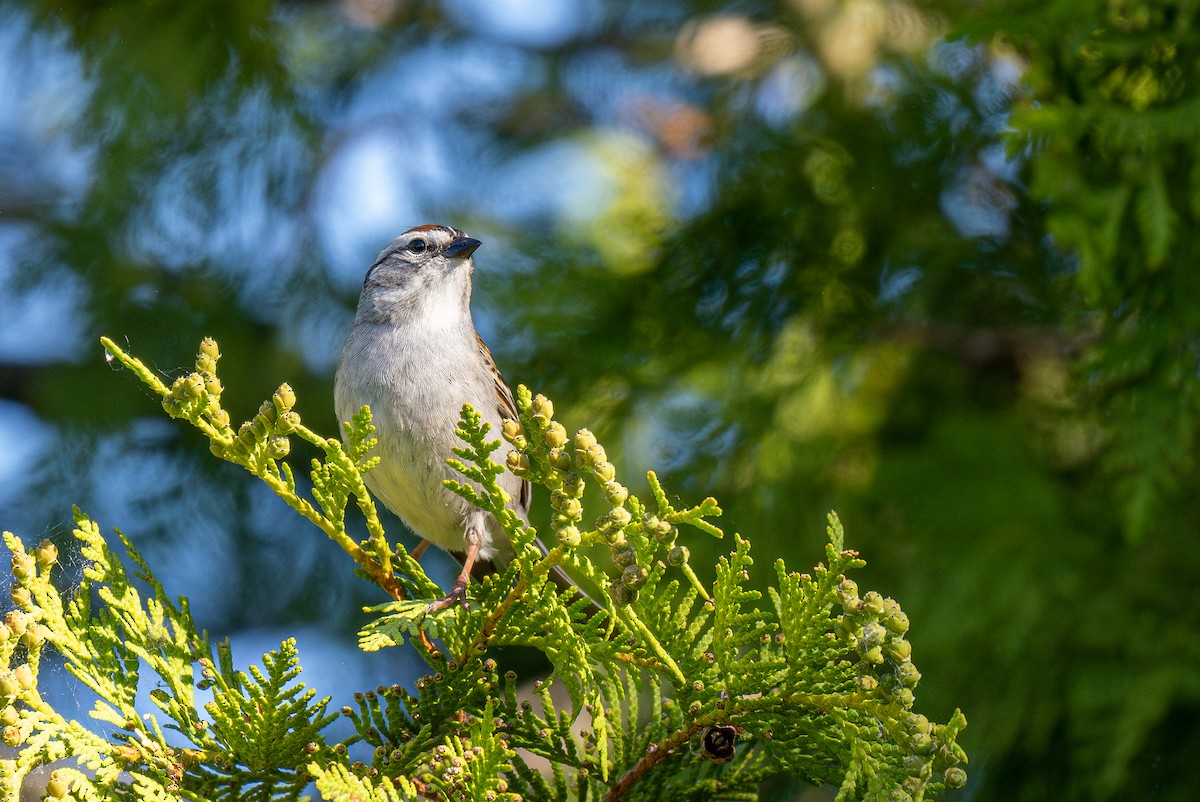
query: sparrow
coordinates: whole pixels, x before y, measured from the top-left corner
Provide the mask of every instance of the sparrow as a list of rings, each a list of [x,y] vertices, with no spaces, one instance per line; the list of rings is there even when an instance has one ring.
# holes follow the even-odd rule
[[[500,431],[503,419],[517,419],[513,396],[473,323],[470,307],[474,267],[473,256],[482,243],[450,225],[421,225],[404,232],[383,250],[365,276],[354,321],[341,354],[335,377],[335,409],[340,420],[347,421],[365,405],[370,405],[375,428],[377,465],[364,476],[370,492],[426,542],[412,552],[418,557],[428,543],[461,556],[462,570],[451,591],[426,609],[431,613],[466,601],[467,586],[476,561],[508,560],[515,552],[497,519],[443,486],[446,479],[464,480],[446,461],[461,442],[455,432],[463,404],[470,404],[495,433]],[[506,471],[496,478],[517,513],[527,521],[531,494],[530,483]],[[494,456],[502,465],[513,446],[504,441]],[[555,582],[568,579],[559,570]]]

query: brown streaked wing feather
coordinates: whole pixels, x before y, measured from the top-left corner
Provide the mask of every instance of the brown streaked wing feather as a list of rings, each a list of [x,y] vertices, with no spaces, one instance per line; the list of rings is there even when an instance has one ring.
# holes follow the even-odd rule
[[[498,404],[497,409],[502,417],[516,420],[518,416],[513,396],[511,391],[497,367],[488,347],[480,335],[476,332],[476,339],[479,351],[485,365],[493,375]],[[528,511],[531,501],[531,484],[527,481],[522,481],[517,500],[519,507],[522,511]]]

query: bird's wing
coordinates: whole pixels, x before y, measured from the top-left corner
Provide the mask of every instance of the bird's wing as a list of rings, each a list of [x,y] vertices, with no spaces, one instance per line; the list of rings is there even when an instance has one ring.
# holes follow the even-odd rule
[[[497,410],[502,418],[517,420],[518,416],[513,395],[502,375],[496,366],[493,356],[483,339],[476,332],[476,340],[480,355],[491,374],[494,378],[497,402]],[[522,480],[516,499],[518,512],[527,518],[527,512],[531,503],[531,486],[529,482]]]

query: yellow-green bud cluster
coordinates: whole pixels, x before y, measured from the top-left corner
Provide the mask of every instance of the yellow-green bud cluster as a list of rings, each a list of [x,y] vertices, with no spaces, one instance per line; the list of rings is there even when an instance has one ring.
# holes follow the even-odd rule
[[[178,378],[171,385],[170,393],[163,401],[163,408],[173,417],[193,417],[204,413],[218,429],[223,429],[229,425],[228,413],[221,409],[220,402],[223,387],[216,374],[216,368],[220,355],[216,342],[210,337],[202,341],[196,360],[194,372]]]
[[[501,426],[501,436],[512,447],[505,459],[508,469],[517,476],[541,483],[551,489],[551,502],[554,512],[551,522],[560,544],[572,548],[599,538],[609,545],[618,572],[608,586],[616,604],[630,604],[654,574],[652,565],[639,564],[638,553],[644,554],[656,544],[665,548],[667,564],[677,567],[687,563],[688,551],[675,545],[678,533],[674,524],[663,517],[646,514],[645,509],[616,478],[616,469],[605,449],[589,429],[580,429],[571,437],[564,426],[553,418],[553,403],[541,395],[532,397],[523,386],[517,389],[517,404],[523,413],[520,420],[505,420]],[[582,525],[584,491],[589,478],[598,485],[611,509],[594,519],[593,532]]]
[[[857,583],[844,578],[836,588],[842,602],[843,614],[839,622],[839,629],[848,646],[859,655],[860,673],[873,675],[878,681],[880,688],[907,707],[911,706],[914,690],[920,679],[920,673],[911,662],[911,644],[904,638],[909,626],[908,618],[896,602],[871,591],[859,598]]]
[[[842,606],[837,631],[849,649],[858,655],[858,687],[866,692],[884,694],[911,710],[914,690],[922,676],[911,660],[911,643],[904,638],[910,621],[897,602],[872,591],[859,596],[857,583],[844,577],[836,588]],[[905,782],[915,788],[921,787],[937,773],[943,773],[946,784],[960,787],[967,777],[958,764],[962,762],[961,750],[946,745],[947,733],[945,725],[932,725],[925,716],[910,713],[906,720],[907,746],[910,753],[905,762],[909,777]]]
[[[447,799],[467,799],[467,791],[480,767],[471,765],[485,757],[485,751],[481,746],[473,746],[468,740],[462,740],[460,744],[461,754],[457,753],[444,744],[435,747],[428,762],[417,769],[417,778],[424,784],[437,787],[448,793]],[[495,782],[494,791],[488,790],[483,798],[490,801],[519,802],[520,796],[508,793],[508,784],[503,778]],[[501,749],[508,751],[508,738],[502,733],[498,739]],[[394,750],[390,755],[400,762],[406,755],[405,750]],[[376,758],[385,758],[390,754],[384,749],[381,754],[377,749]],[[368,770],[364,764],[362,771]]]
[[[673,546],[677,535],[677,530],[672,524],[654,515],[651,515],[644,518],[642,525],[645,532],[656,540],[661,545],[669,547]]]
[[[586,486],[577,474],[569,473],[563,476],[560,487],[551,492],[551,504],[555,512],[552,523],[560,542],[572,549],[582,543],[582,534],[578,527],[583,511],[581,499]]]
[[[287,383],[281,385],[269,400],[263,402],[255,416],[241,425],[228,450],[250,463],[264,458],[272,460],[282,459],[290,453],[290,440],[288,436],[300,426],[301,418],[293,409],[296,399],[294,391]],[[215,443],[212,450],[220,456],[223,449]]]
[[[908,739],[909,752],[904,761],[907,776],[903,783],[906,788],[910,787],[914,790],[923,786],[933,778],[935,774],[940,774],[943,782],[950,788],[961,788],[966,784],[967,774],[959,765],[965,761],[961,748],[947,744],[948,729],[946,725],[931,723],[924,715],[909,713],[904,722],[904,729]]]
[[[574,442],[576,464],[581,473],[590,473],[602,486],[615,481],[615,466],[608,460],[604,447],[598,443],[594,435],[587,429],[581,429],[576,435]]]
[[[518,391],[519,404],[528,409],[528,415],[520,421],[508,419],[501,424],[501,435],[512,447],[505,457],[506,468],[516,476],[544,483],[552,491],[551,502],[554,512],[552,525],[561,544],[572,549],[582,544],[585,538],[580,526],[583,513],[582,500],[586,486],[585,477],[592,476],[601,485],[610,504],[620,508],[628,498],[628,490],[615,481],[615,467],[609,462],[603,449],[588,430],[580,430],[572,441],[564,425],[554,419],[554,404],[543,395],[531,397],[522,386]]]

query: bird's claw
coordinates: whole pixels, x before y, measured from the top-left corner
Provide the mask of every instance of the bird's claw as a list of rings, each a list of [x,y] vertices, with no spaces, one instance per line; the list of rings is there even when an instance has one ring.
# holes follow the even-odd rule
[[[425,614],[427,615],[445,610],[458,604],[465,608],[468,606],[467,591],[467,583],[461,580],[456,582],[451,591],[442,598],[432,602],[426,607]]]

